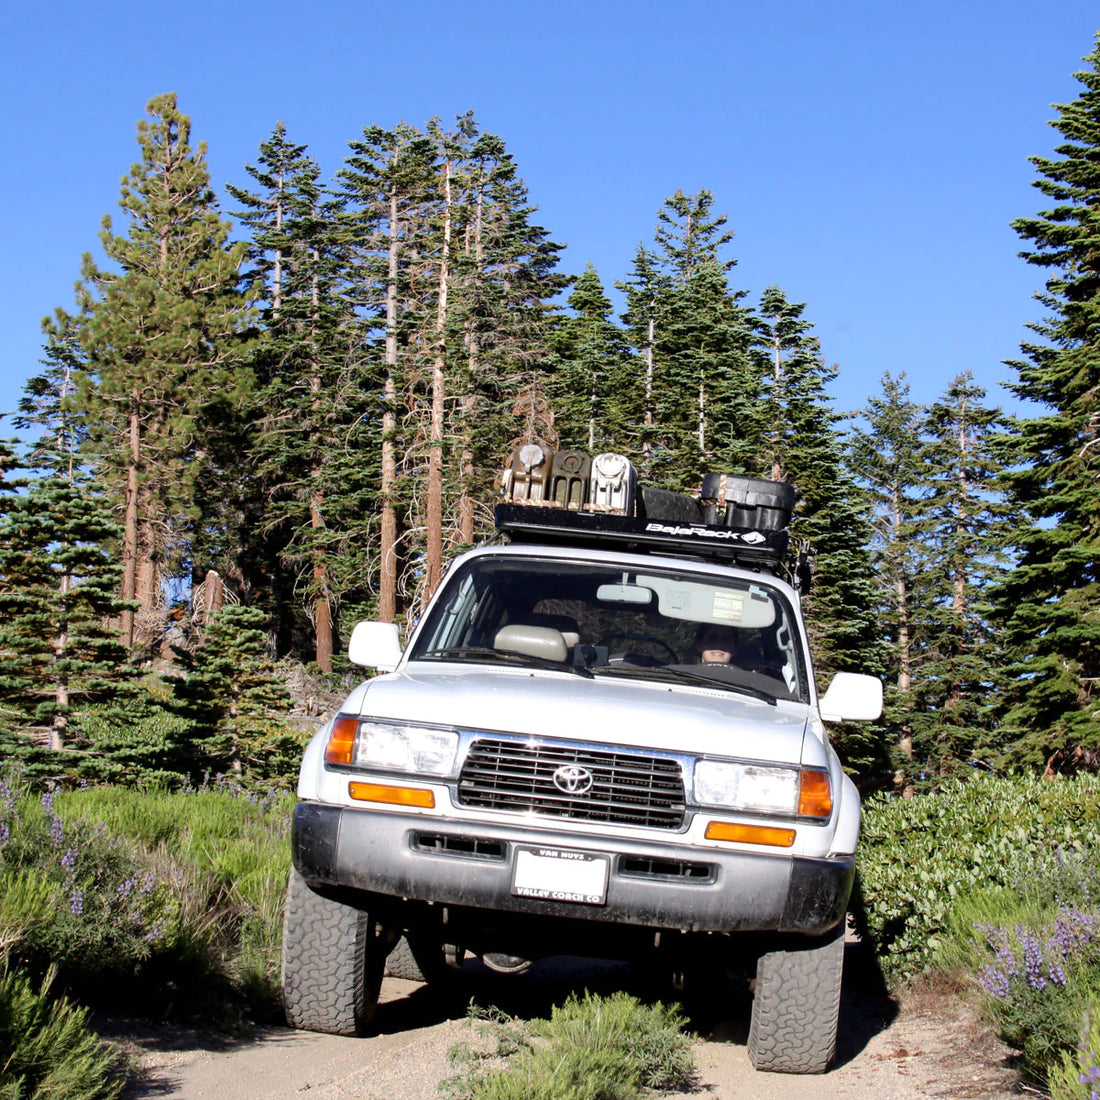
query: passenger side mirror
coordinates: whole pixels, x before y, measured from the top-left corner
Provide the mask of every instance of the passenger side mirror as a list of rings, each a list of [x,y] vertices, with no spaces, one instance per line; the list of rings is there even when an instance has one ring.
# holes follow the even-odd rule
[[[349,660],[356,665],[377,669],[384,672],[393,671],[401,660],[402,651],[397,624],[392,623],[363,621],[355,626],[348,647]]]
[[[860,721],[873,721],[881,716],[883,703],[883,688],[881,680],[869,675],[839,671],[834,677],[824,696],[820,700],[819,705],[821,720],[827,722]]]

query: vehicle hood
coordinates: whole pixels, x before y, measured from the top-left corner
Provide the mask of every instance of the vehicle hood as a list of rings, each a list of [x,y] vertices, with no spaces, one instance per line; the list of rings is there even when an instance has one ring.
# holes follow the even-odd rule
[[[596,679],[524,669],[493,669],[417,664],[367,682],[349,696],[344,711],[369,716],[544,738],[567,739],[684,753],[729,756],[781,763],[800,763],[807,723],[808,706],[784,701],[774,705],[729,691],[636,680]]]

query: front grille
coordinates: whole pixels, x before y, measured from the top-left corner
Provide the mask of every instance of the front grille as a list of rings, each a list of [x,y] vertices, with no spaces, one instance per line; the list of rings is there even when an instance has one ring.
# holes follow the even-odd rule
[[[677,761],[617,751],[600,751],[578,746],[522,743],[495,739],[478,739],[472,743],[458,780],[457,802],[468,807],[545,814],[568,819],[671,829],[681,828],[686,805],[680,766]],[[569,794],[558,789],[552,780],[556,770],[564,765],[574,765],[589,770],[593,779],[591,788],[583,794]]]

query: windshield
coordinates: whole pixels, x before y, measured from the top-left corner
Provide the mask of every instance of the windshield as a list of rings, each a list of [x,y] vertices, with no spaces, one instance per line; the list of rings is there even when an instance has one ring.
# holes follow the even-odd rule
[[[627,568],[547,559],[485,556],[465,562],[448,581],[418,637],[409,659],[555,668],[588,676],[628,676],[721,687],[773,701],[809,699],[799,630],[785,595],[763,579],[735,579],[647,566]]]

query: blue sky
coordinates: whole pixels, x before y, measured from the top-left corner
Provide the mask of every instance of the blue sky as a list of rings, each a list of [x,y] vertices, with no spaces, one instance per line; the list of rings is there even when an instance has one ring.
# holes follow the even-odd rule
[[[207,141],[213,184],[248,183],[243,167],[280,119],[331,176],[362,127],[475,112],[481,126],[503,136],[554,240],[567,244],[562,268],[577,273],[592,261],[607,286],[625,275],[637,245],[652,238],[657,210],[670,193],[709,188],[735,233],[733,284],[755,297],[772,282],[805,305],[827,358],[841,369],[834,393],[840,409],[855,409],[877,390],[883,372],[906,372],[917,400],[934,401],[958,372],[970,369],[994,402],[1016,407],[998,385],[1039,307],[1032,297],[1042,273],[1016,257],[1021,245],[1008,223],[1043,206],[1027,157],[1053,151],[1052,104],[1073,99],[1081,88],[1072,77],[1100,27],[1096,3],[932,0],[911,4],[798,0],[679,1],[559,0],[376,3],[194,0],[186,5],[15,1],[0,14],[0,196],[6,211],[7,275],[0,303],[0,411],[13,409],[41,354],[40,319],[56,306],[71,306],[82,252],[95,249],[101,215],[116,212],[120,178],[136,158],[135,125],[152,95],[175,90],[199,140]]]

